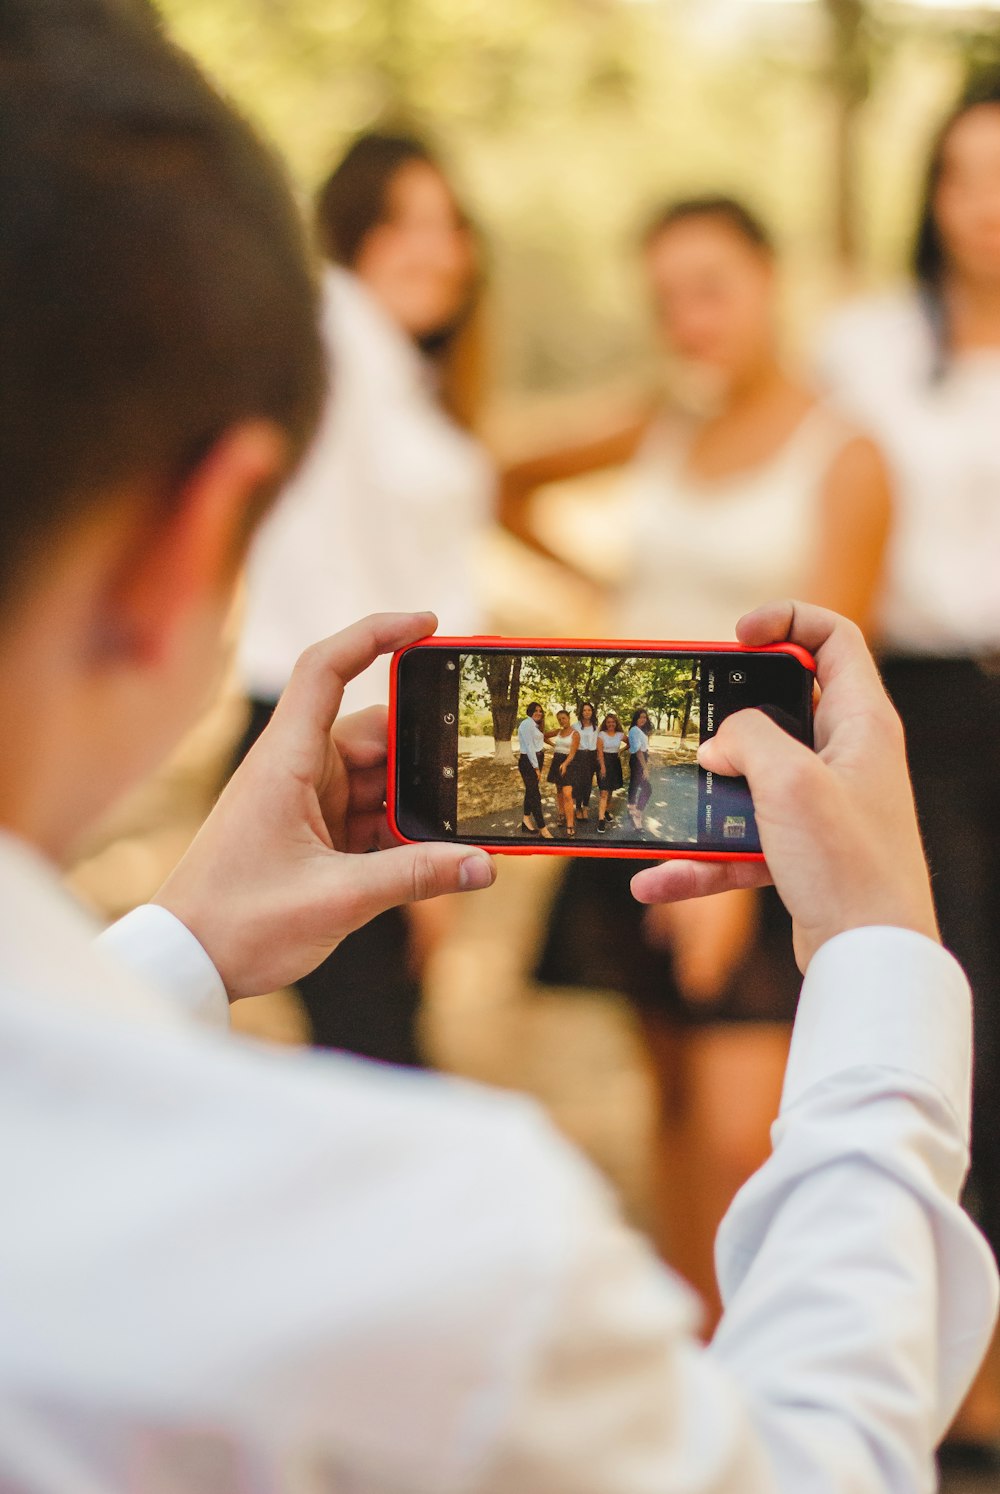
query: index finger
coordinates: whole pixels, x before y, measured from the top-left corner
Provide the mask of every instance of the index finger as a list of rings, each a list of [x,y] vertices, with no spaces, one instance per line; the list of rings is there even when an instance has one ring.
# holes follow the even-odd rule
[[[416,613],[391,613],[373,614],[307,649],[299,658],[274,713],[274,722],[283,732],[293,725],[300,725],[311,735],[329,733],[340,707],[346,684],[370,666],[380,656],[397,650],[433,633],[438,625],[435,614],[429,611]]]

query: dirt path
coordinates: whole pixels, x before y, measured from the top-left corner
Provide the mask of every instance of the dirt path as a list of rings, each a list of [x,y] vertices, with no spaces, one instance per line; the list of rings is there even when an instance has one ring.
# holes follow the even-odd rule
[[[602,837],[595,829],[600,798],[595,785],[591,800],[589,821],[576,823],[577,839],[597,844],[630,843],[664,840],[695,843],[697,830],[698,769],[695,763],[671,764],[657,762],[654,754],[650,766],[652,796],[646,810],[644,831],[636,832],[627,810],[627,787],[614,795],[610,807],[614,819]],[[459,834],[479,837],[514,836],[526,842],[530,837],[521,835],[523,790],[516,769],[511,769],[516,802],[507,810],[460,819]],[[546,821],[555,836],[565,839],[565,827],[557,807],[554,786],[543,782],[541,786]]]

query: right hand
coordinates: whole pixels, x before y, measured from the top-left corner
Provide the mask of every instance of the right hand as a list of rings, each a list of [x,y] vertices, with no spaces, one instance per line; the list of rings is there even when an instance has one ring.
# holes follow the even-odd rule
[[[632,881],[632,892],[641,903],[670,902],[773,881],[792,918],[796,958],[803,973],[817,948],[838,934],[857,927],[880,925],[903,927],[939,939],[935,911],[908,778],[902,725],[884,690],[858,627],[833,613],[815,606],[786,602],[763,607],[741,619],[736,631],[741,642],[757,646],[789,640],[812,651],[822,695],[815,715],[815,753],[791,737],[760,711],[747,709],[725,719],[717,735],[699,748],[699,764],[715,773],[746,776],[751,788],[766,865],[752,862],[667,862],[639,873]]]

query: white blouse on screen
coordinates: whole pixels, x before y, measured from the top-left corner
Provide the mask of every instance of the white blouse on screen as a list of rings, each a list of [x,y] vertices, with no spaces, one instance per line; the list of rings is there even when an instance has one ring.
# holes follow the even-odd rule
[[[406,334],[390,318],[355,275],[328,266],[323,284],[323,332],[330,365],[331,397],[310,454],[254,542],[248,567],[246,613],[239,655],[240,674],[248,695],[265,701],[278,698],[302,649],[370,612],[432,609],[438,614],[441,632],[472,633],[483,630],[474,581],[477,539],[491,518],[496,478],[487,452],[440,407],[430,366]],[[388,664],[381,660],[347,690],[347,711],[387,700]]]
[[[628,744],[630,753],[634,755],[640,752],[646,752],[649,748],[649,736],[639,726],[635,725],[630,728],[628,735]]]
[[[836,400],[881,444],[894,482],[895,518],[883,612],[883,636],[889,646],[903,652],[961,656],[1000,650],[1000,349],[975,351],[943,361],[929,317],[916,290],[860,301],[837,314],[820,342],[819,372]]]
[[[579,732],[580,740],[580,748],[584,750],[596,750],[597,740],[597,729],[596,725],[584,726],[578,721],[574,721],[574,729]]]
[[[545,739],[542,731],[531,717],[525,717],[520,723],[517,733],[520,753],[530,758],[534,758],[545,749]]]

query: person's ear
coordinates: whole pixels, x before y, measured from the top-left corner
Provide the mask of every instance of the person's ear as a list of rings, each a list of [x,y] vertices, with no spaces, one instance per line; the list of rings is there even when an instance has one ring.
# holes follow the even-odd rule
[[[128,528],[117,547],[102,598],[101,632],[103,651],[146,665],[162,659],[180,622],[203,604],[224,602],[237,573],[249,531],[249,515],[260,492],[279,481],[287,461],[288,443],[285,434],[271,421],[258,420],[237,425],[224,433],[186,476],[177,491],[162,503],[153,503]]]

